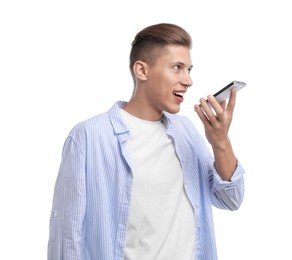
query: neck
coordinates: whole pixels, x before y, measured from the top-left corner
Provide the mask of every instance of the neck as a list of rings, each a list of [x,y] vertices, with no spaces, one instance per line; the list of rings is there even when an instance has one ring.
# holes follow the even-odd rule
[[[134,116],[144,120],[151,121],[158,121],[161,119],[162,113],[161,111],[158,111],[153,108],[147,101],[145,98],[137,98],[137,96],[132,96],[128,103],[123,107],[124,110]]]

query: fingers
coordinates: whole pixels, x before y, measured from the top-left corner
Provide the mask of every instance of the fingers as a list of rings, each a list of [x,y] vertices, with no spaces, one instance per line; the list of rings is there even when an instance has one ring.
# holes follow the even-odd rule
[[[226,105],[226,101],[223,102],[219,104],[213,95],[208,95],[207,100],[206,100],[202,98],[200,100],[200,104],[195,106],[195,110],[200,118],[204,125],[210,124],[214,126],[215,126],[215,124],[219,122],[224,122],[227,118],[227,120],[231,120],[235,105],[236,101],[236,89],[231,89],[229,100],[227,106]]]
[[[201,103],[195,105],[195,109],[205,128],[205,133],[208,140],[211,145],[217,145],[221,143],[228,138],[228,134],[229,128],[231,124],[233,114],[234,106],[235,108],[236,91],[237,90],[233,89],[230,94],[229,100],[227,106],[225,101],[219,104],[212,94],[208,96],[207,99],[202,98],[198,101]]]
[[[230,96],[229,101],[227,106],[227,110],[231,112],[232,114],[233,112],[235,107],[236,99],[237,90],[234,88],[233,88],[230,93]]]
[[[217,102],[213,96],[209,95],[206,100],[202,98],[200,100],[200,104],[198,108],[200,109],[200,118],[202,119],[203,115],[205,117],[212,122],[213,121],[219,116],[219,118],[221,113],[222,115],[223,109],[219,103]],[[196,112],[198,113],[197,109]]]
[[[199,105],[195,105],[195,110],[203,123],[205,127],[207,127],[211,125],[214,126],[218,123],[219,118],[217,117],[217,113],[215,112],[213,108],[212,108],[208,106],[212,103],[208,104],[210,100],[206,101],[205,99],[201,98],[200,100],[200,104]]]
[[[223,115],[223,114],[227,109],[227,112],[232,114],[235,106],[236,100],[236,95],[237,91],[234,87],[230,92],[230,95],[227,106],[226,105],[226,101],[224,101],[219,104],[217,100],[216,100],[214,96],[210,95],[207,96],[207,102],[205,99],[201,98],[200,101],[200,105],[202,109],[203,107],[203,111],[209,118],[213,116],[215,111],[215,115],[219,120]]]
[[[201,104],[199,105],[195,105],[195,110],[201,120],[206,127],[209,123],[210,125],[210,122],[205,113],[206,113],[204,109],[203,109]]]
[[[225,109],[225,101],[220,104],[218,102],[215,98],[214,96],[210,95],[209,96],[208,94],[207,99],[211,106],[217,114],[217,110],[219,113],[221,109]]]

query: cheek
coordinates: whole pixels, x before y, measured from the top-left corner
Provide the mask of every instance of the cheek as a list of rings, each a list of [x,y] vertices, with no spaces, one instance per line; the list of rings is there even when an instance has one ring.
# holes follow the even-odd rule
[[[166,98],[172,96],[172,92],[176,84],[176,82],[172,75],[166,74],[162,72],[157,74],[151,78],[151,82],[149,82],[149,86],[151,86],[151,93],[157,98]]]

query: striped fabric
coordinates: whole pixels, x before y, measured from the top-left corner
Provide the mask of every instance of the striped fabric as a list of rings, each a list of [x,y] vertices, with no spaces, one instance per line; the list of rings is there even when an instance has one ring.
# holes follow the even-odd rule
[[[109,111],[89,119],[76,125],[71,131],[64,144],[60,168],[55,186],[50,222],[50,230],[48,246],[48,260],[122,260],[127,226],[127,220],[131,195],[131,185],[132,181],[131,166],[124,144],[131,135],[122,119],[120,109],[126,102],[117,102]],[[244,170],[239,162],[236,170],[230,182],[222,181],[214,168],[214,160],[203,140],[189,119],[182,116],[165,113],[162,119],[167,133],[173,140],[184,174],[184,180],[186,192],[194,208],[196,223],[195,260],[216,260],[217,256],[212,215],[212,205],[219,208],[231,210],[238,209],[242,201],[244,193]]]

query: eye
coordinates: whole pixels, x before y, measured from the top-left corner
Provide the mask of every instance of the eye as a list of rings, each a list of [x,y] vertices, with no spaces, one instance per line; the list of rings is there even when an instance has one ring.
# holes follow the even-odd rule
[[[188,69],[187,68],[189,75],[192,69],[193,69],[193,65],[191,65]]]
[[[181,66],[182,65],[174,65],[174,70],[178,70],[176,71],[180,70]]]

